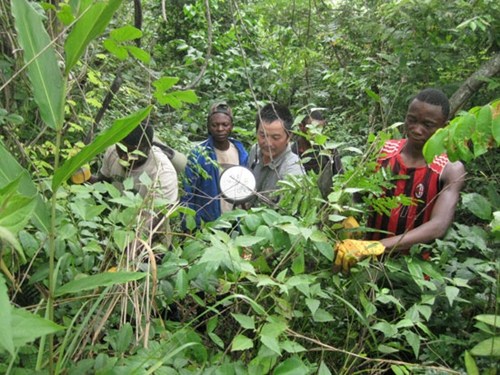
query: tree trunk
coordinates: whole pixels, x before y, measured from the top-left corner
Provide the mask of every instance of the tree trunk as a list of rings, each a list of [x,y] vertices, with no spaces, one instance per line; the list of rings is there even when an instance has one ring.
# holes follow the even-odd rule
[[[484,78],[489,78],[497,75],[500,71],[500,52],[499,52],[487,61],[465,81],[453,95],[450,99],[450,118],[454,116],[456,113],[467,101],[485,82]]]

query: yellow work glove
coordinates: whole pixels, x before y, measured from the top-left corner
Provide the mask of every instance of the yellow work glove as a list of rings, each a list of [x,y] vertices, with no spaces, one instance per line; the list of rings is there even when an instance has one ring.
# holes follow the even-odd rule
[[[343,235],[341,238],[344,239],[349,239],[355,237],[361,237],[361,235],[359,231],[354,231],[353,229],[359,228],[359,226],[360,226],[358,222],[353,216],[348,216],[350,217],[345,218],[342,223],[342,227],[347,230]]]
[[[82,184],[88,181],[91,177],[91,173],[90,168],[88,165],[84,165],[75,172],[71,177],[71,179],[72,183],[77,184]]]
[[[382,254],[386,248],[380,241],[371,241],[353,240],[350,239],[338,242],[335,249],[336,253],[335,261],[333,269],[335,273],[341,271],[347,273],[349,272],[351,267],[364,258],[371,256],[377,256]]]

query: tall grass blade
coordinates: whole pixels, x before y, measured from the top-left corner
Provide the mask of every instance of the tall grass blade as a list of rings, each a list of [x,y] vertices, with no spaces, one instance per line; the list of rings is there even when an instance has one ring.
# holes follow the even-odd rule
[[[11,0],[12,12],[15,19],[15,27],[17,31],[19,43],[24,52],[24,60],[27,65],[28,76],[32,84],[34,98],[39,108],[42,119],[47,125],[53,129],[58,129],[62,128],[63,122],[65,85],[63,79],[50,38],[43,25],[41,15],[34,10],[27,0]]]
[[[92,4],[88,3],[86,8],[84,8],[81,18],[77,21],[65,42],[66,65],[65,70],[66,76],[82,55],[90,42],[104,31],[111,19],[114,13],[122,3],[122,0],[110,0],[106,2],[96,2]]]

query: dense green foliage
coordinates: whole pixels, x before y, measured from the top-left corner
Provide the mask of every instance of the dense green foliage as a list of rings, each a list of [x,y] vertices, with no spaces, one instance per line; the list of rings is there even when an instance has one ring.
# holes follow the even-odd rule
[[[49,2],[16,0],[0,2],[0,305],[0,372],[101,373],[216,374],[444,373],[495,374],[500,351],[499,251],[500,245],[499,138],[499,77],[488,78],[447,130],[439,132],[427,148],[429,154],[445,151],[465,162],[470,177],[459,208],[457,220],[444,239],[412,248],[411,256],[361,262],[348,276],[331,273],[334,243],[348,234],[339,223],[351,214],[363,222],[370,206],[389,205],[379,196],[386,177],[374,171],[374,156],[384,138],[399,136],[401,124],[409,97],[422,87],[437,86],[451,96],[470,75],[499,52],[500,6],[497,1],[316,1],[144,0],[135,2],[78,0]],[[236,135],[249,146],[254,140],[254,116],[259,105],[272,99],[289,105],[299,119],[308,107],[327,107],[328,127],[311,135],[314,141],[326,149],[336,147],[341,151],[346,173],[333,179],[333,193],[325,200],[316,188],[317,175],[284,181],[279,209],[235,210],[193,234],[175,233],[171,248],[146,238],[141,247],[131,245],[145,202],[130,188],[122,194],[110,184],[68,185],[65,180],[85,162],[99,168],[98,153],[121,139],[149,114],[163,140],[185,152],[206,135],[206,110],[214,99],[226,99],[234,110]],[[111,86],[122,83],[101,120],[96,120]],[[168,211],[174,231],[178,230],[181,207]],[[366,197],[363,203],[354,202],[351,194],[362,192]],[[422,249],[431,253],[429,262],[420,258]]]

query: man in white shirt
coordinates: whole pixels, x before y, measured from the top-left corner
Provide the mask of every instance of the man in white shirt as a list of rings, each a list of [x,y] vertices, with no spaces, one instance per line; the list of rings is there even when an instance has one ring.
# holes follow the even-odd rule
[[[145,203],[141,213],[142,219],[141,228],[148,227],[147,233],[157,232],[160,221],[164,220],[163,228],[168,228],[168,220],[157,212],[157,205],[159,200],[165,200],[167,204],[167,209],[173,206],[178,201],[178,180],[176,171],[166,154],[158,147],[153,145],[154,130],[150,124],[143,122],[119,143],[108,148],[105,153],[98,179],[110,182],[120,190],[124,190],[123,181],[130,177],[133,182],[133,190],[140,194]],[[164,214],[168,210],[162,209]]]

